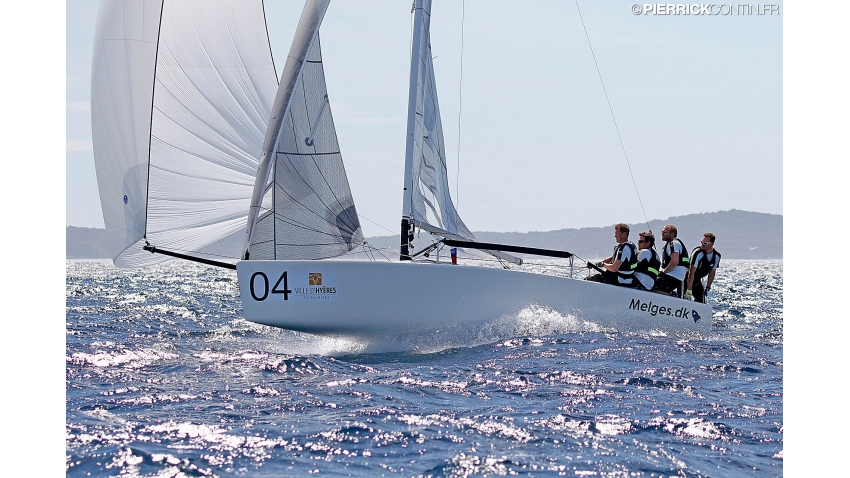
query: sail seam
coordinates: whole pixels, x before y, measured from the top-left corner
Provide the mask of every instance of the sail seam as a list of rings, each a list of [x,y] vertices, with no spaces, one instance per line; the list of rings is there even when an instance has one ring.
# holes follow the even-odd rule
[[[291,161],[287,162],[293,167],[291,168],[298,177],[308,188],[312,189],[309,184]],[[326,218],[324,218],[308,208],[308,207],[299,202],[289,194],[285,191],[282,191],[285,193],[295,202],[303,207],[318,217],[329,223]],[[333,213],[333,210],[319,197],[319,201],[325,208],[328,212]],[[341,204],[338,199],[336,203]]]
[[[305,153],[289,152],[279,151],[276,153],[280,154],[298,156],[315,156],[330,155],[341,154],[341,152],[340,151],[320,153]]]
[[[334,237],[338,237],[331,233],[324,231],[305,225],[301,223],[295,219],[278,212],[269,210],[273,217],[292,226],[300,228],[309,231]],[[315,215],[321,219],[321,216]],[[329,224],[331,224],[327,221],[324,221]]]
[[[325,222],[332,225],[326,218],[320,215],[311,209],[307,206],[296,199],[285,190],[281,188],[282,192],[287,196],[295,203]],[[311,190],[310,185],[303,177],[299,171],[295,167],[295,165],[290,162],[289,163],[292,167],[293,172],[299,177],[306,187],[307,186]],[[328,212],[333,213],[333,210],[319,198],[320,200],[319,202],[323,205]],[[337,203],[341,205],[341,204],[337,199]],[[278,214],[275,210],[273,214]]]
[[[334,198],[337,204],[342,204],[327,180],[313,155],[310,155],[312,161],[319,175]],[[307,94],[307,89],[304,78],[304,71],[302,68],[302,75],[301,79],[302,85],[302,94],[305,106],[305,112],[307,119],[307,125],[312,124],[312,121],[310,117],[309,104],[306,94]],[[321,59],[321,45],[319,36],[317,30],[316,35],[315,44],[311,46],[310,54],[313,52],[312,48],[317,48]],[[316,63],[321,64],[321,60],[317,61],[305,60],[306,63]],[[334,212],[322,201],[322,202],[331,214]],[[315,152],[317,148],[314,141],[312,148]],[[322,77],[324,77],[324,73],[323,68],[320,68]],[[319,115],[316,119],[317,121],[320,119],[321,111],[320,109]],[[314,136],[314,131],[310,131],[310,136]],[[323,107],[327,105],[327,100],[323,106]],[[317,123],[315,127],[319,127]],[[333,132],[335,137],[335,129]],[[331,223],[326,220],[329,224]]]
[[[309,184],[292,161],[287,156],[285,161],[290,165],[292,170],[304,184],[307,188],[312,190]],[[302,68],[300,80],[302,88],[302,95],[304,99],[305,111],[308,123],[310,122],[309,112],[307,108],[306,90],[306,86],[304,83],[303,74],[304,72]],[[292,111],[290,107],[291,128],[293,136],[296,140],[297,143],[298,134],[295,128],[295,120],[292,116]],[[291,199],[312,213],[330,224],[327,220],[296,200],[290,195],[284,191]],[[333,213],[333,210],[317,195],[319,201],[329,212]],[[313,156],[309,153],[300,153],[299,156]],[[318,171],[318,166],[314,159],[314,163]],[[286,155],[287,153],[278,152],[278,154],[282,154]],[[334,194],[334,197],[339,204],[339,201]],[[325,179],[325,183],[327,186],[327,182]]]
[[[254,240],[248,238],[249,245],[262,248],[250,258],[257,259],[271,255],[276,259],[299,257],[312,259],[338,256],[361,244],[363,239],[356,210],[352,202],[334,126],[327,97],[318,27],[327,2],[309,2],[305,9],[279,85],[278,98],[280,116],[272,119],[264,150],[268,166],[274,166],[273,175],[263,197],[252,197],[252,217],[260,213],[264,226],[255,230],[260,235]],[[325,101],[319,105],[319,93],[325,94]],[[273,226],[269,227],[267,220],[272,220]],[[270,186],[272,194],[267,191]]]

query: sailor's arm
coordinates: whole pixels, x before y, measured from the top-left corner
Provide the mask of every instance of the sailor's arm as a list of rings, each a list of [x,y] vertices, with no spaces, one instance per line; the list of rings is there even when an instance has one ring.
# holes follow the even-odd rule
[[[622,260],[618,260],[610,264],[604,264],[603,267],[607,270],[611,272],[617,272],[623,262]]]
[[[696,271],[696,267],[693,265],[691,265],[688,276],[687,286],[686,289],[690,292],[693,288],[694,279]],[[712,274],[713,276],[713,272],[712,270]],[[709,283],[710,285],[710,280]]]
[[[613,262],[613,256],[610,256],[602,260],[602,263],[605,264],[609,264]]]
[[[664,273],[668,273],[678,266],[680,254],[678,252],[674,252],[670,255],[671,259],[667,266],[663,271]]]
[[[713,281],[715,275],[716,269],[712,269],[709,273],[707,277],[707,280],[705,289],[707,292],[710,288]]]

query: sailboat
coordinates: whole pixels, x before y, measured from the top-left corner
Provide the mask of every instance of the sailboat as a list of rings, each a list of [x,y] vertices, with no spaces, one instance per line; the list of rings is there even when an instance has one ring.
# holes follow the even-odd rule
[[[249,321],[297,331],[328,335],[425,334],[452,327],[471,328],[537,308],[622,330],[655,330],[671,333],[710,329],[711,306],[651,292],[570,278],[510,269],[510,265],[523,263],[516,253],[571,258],[570,252],[479,242],[457,213],[449,191],[443,135],[430,42],[431,0],[415,0],[399,256],[399,260],[373,261],[345,259],[365,242],[343,163],[325,81],[319,30],[330,0],[306,0],[280,79],[277,83],[261,0],[104,2],[99,13],[92,76],[92,120],[98,181],[104,218],[118,267],[140,267],[176,257],[236,269],[244,317]],[[503,264],[504,268],[465,266],[429,258],[444,247],[484,251]],[[196,251],[238,231],[245,231],[244,248],[235,264],[208,258]],[[420,246],[414,236],[417,230],[435,239]]]

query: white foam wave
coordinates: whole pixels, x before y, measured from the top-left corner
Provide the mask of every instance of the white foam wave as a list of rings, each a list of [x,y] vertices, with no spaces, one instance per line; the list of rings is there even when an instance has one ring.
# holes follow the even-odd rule
[[[570,314],[564,315],[550,308],[534,305],[522,309],[518,313],[504,316],[497,320],[484,325],[478,332],[477,337],[479,344],[485,344],[518,337],[538,337],[565,334],[569,333],[598,332],[602,330],[600,326],[592,322],[583,321]]]
[[[66,361],[82,365],[90,365],[101,368],[106,367],[123,366],[127,368],[140,369],[160,360],[177,358],[178,354],[146,348],[138,350],[123,350],[119,352],[101,352],[90,354],[89,353],[77,352],[66,358]]]
[[[265,350],[298,355],[336,356],[354,354],[369,354],[403,352],[422,354],[437,353],[448,349],[472,347],[490,344],[509,339],[523,337],[540,337],[571,333],[598,332],[604,330],[594,322],[582,321],[571,315],[564,315],[552,309],[535,305],[525,308],[514,314],[508,314],[481,326],[471,327],[460,325],[439,329],[427,334],[392,335],[382,334],[363,336],[318,336],[305,333],[286,331],[253,324],[249,327],[263,328],[257,332],[271,332],[268,337],[269,343]]]

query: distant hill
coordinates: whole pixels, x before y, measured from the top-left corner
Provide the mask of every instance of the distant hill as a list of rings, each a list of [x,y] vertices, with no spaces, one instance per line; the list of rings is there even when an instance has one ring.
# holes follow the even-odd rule
[[[652,220],[649,225],[660,243],[660,232],[666,223],[677,225],[679,237],[689,249],[695,248],[705,232],[713,232],[717,237],[716,247],[725,259],[781,259],[783,255],[783,219],[781,215],[742,211],[734,210],[671,217],[664,220]],[[604,227],[569,229],[541,232],[534,231],[525,233],[475,232],[476,237],[481,241],[570,251],[585,259],[597,259],[609,256],[614,245],[612,225]],[[103,240],[106,230],[68,226],[66,232],[66,259],[109,258]],[[204,249],[209,252],[232,257],[238,256],[243,236],[238,233]],[[366,239],[376,248],[397,248],[399,236],[379,236]],[[630,224],[632,231],[630,238],[636,242],[637,233],[645,230],[645,224]]]
[[[105,229],[78,227],[71,226],[67,226],[66,231],[66,259],[86,259],[109,258],[104,238],[105,234]]]
[[[655,233],[657,243],[661,243],[661,231],[666,224],[674,224],[677,228],[679,237],[690,250],[697,246],[705,232],[712,232],[717,236],[716,247],[726,259],[781,259],[783,255],[783,217],[779,215],[737,210],[733,210],[671,217],[667,219],[649,221],[650,229]],[[473,232],[480,241],[570,251],[585,259],[600,259],[610,255],[615,244],[612,225],[604,227],[569,229],[541,232],[534,231],[526,233]],[[366,239],[376,248],[398,247],[398,236],[380,236]],[[646,224],[630,224],[631,231],[630,238],[636,242],[638,233],[646,230]]]

